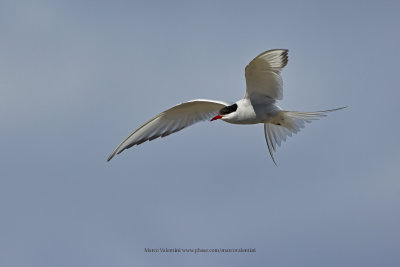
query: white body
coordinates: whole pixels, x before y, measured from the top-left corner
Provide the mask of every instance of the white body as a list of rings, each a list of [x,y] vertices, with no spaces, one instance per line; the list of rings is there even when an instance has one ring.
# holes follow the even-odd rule
[[[221,119],[226,122],[234,124],[256,124],[260,123],[264,124],[264,129],[265,137],[272,160],[276,163],[272,152],[289,136],[303,128],[305,123],[310,122],[326,115],[326,113],[339,109],[311,112],[304,112],[284,111],[275,105],[276,100],[281,100],[283,97],[283,84],[280,72],[288,64],[288,50],[282,49],[275,49],[262,53],[252,60],[245,68],[246,86],[246,92],[244,98],[231,105],[225,102],[219,101],[200,99],[190,101],[175,106],[161,113],[142,125],[133,132],[119,144],[109,157],[108,161],[126,149],[142,143],[146,141],[150,141],[159,137],[164,137],[200,121]]]
[[[272,103],[261,103],[255,104],[251,102],[247,97],[236,102],[238,106],[236,112],[231,113],[221,118],[224,121],[233,124],[249,124],[268,123],[271,119],[277,115],[280,110],[280,108]]]

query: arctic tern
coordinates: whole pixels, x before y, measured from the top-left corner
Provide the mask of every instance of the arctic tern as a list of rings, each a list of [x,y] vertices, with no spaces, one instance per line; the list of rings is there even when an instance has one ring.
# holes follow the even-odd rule
[[[282,100],[283,96],[283,84],[280,72],[288,63],[288,49],[273,49],[260,54],[251,61],[245,68],[246,88],[246,92],[244,98],[231,105],[226,102],[203,99],[198,99],[179,104],[159,114],[142,125],[133,132],[120,143],[110,155],[107,161],[110,161],[114,156],[131,147],[160,137],[164,137],[181,130],[200,121],[209,120],[214,121],[219,119],[232,124],[264,124],[264,132],[266,141],[271,158],[276,166],[276,162],[273,154],[276,150],[287,137],[297,133],[304,125],[327,115],[326,113],[342,109],[346,107],[320,111],[308,112],[286,111],[275,105],[276,100]]]

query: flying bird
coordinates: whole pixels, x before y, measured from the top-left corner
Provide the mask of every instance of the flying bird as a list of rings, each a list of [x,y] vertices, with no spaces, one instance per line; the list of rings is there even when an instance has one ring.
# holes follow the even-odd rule
[[[308,123],[321,117],[325,117],[327,113],[345,108],[345,107],[327,110],[310,112],[305,112],[289,111],[283,110],[275,104],[277,100],[282,100],[283,96],[283,85],[282,78],[280,74],[282,70],[288,63],[288,50],[284,49],[275,49],[261,53],[250,62],[245,68],[246,88],[244,98],[232,104],[226,102],[203,99],[198,99],[179,104],[159,114],[139,127],[123,140],[110,155],[107,161],[110,161],[114,156],[131,147],[160,137],[164,137],[181,130],[198,122],[206,120],[214,121],[219,119],[232,124],[264,124],[264,133],[270,156],[276,166],[276,162],[273,154],[286,138],[295,134]]]

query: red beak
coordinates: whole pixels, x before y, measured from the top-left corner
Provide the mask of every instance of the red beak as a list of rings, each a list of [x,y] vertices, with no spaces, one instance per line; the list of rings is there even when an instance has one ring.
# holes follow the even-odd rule
[[[209,121],[212,121],[223,118],[223,116],[219,115],[218,115],[214,117]]]

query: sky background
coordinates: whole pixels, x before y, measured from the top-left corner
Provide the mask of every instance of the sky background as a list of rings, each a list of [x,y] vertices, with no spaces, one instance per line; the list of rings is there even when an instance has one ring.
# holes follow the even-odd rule
[[[400,266],[400,158],[399,94],[400,1],[134,1],[0,1],[0,142],[0,266],[285,266]],[[221,121],[200,123],[164,139],[148,142],[126,151],[107,164],[107,156],[131,131],[156,114],[176,104],[193,99],[204,98],[234,102],[244,96],[245,87],[244,66],[260,52],[275,48],[289,48],[289,65],[283,70],[284,100],[277,104],[287,110],[312,111],[346,106],[350,107],[313,123],[283,144],[276,154],[277,168],[269,157],[262,125],[244,126],[230,125]],[[256,253],[145,253],[144,248],[256,248]]]

